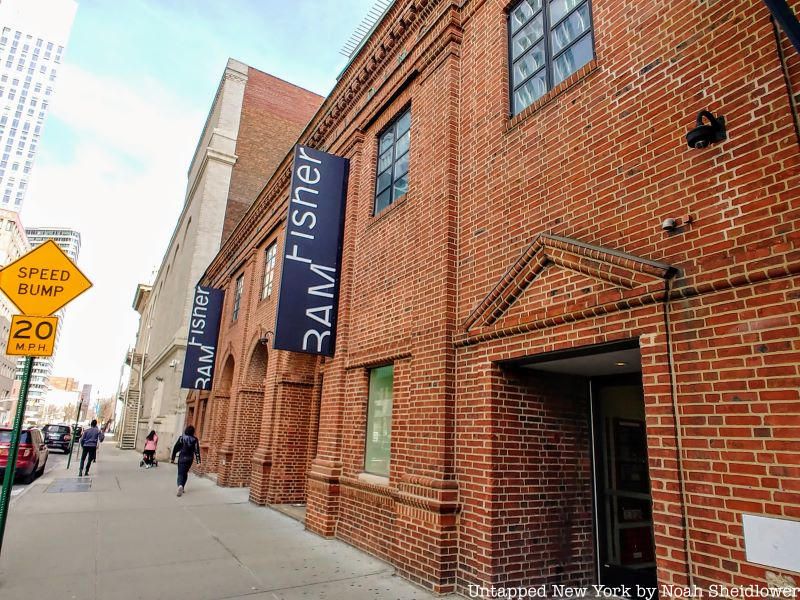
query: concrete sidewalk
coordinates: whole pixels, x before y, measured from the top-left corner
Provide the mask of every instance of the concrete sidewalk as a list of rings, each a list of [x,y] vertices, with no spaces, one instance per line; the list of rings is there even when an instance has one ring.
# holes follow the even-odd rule
[[[279,512],[248,503],[248,490],[219,488],[211,481],[190,476],[185,496],[175,497],[176,466],[166,463],[148,470],[138,468],[139,453],[118,450],[107,442],[102,448],[85,491],[68,491],[77,485],[76,470],[54,469],[12,502],[0,564],[0,599],[49,598],[87,600],[169,599],[212,600],[243,598],[250,600],[303,599],[359,600],[364,599],[424,599],[435,597],[394,575],[394,568],[339,541],[325,539],[305,531],[302,524]]]

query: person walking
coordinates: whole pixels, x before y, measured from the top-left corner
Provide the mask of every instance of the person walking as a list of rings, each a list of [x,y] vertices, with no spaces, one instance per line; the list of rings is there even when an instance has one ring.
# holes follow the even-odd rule
[[[79,470],[79,476],[88,476],[91,463],[96,459],[97,446],[104,440],[104,434],[101,430],[97,428],[97,420],[91,420],[91,426],[84,431],[80,438],[80,444],[82,449]]]
[[[155,455],[158,443],[158,437],[155,431],[151,430],[146,439],[143,452],[143,464],[149,469],[155,465]]]
[[[183,435],[179,437],[173,449],[170,463],[174,463],[176,455],[178,455],[177,496],[180,497],[183,495],[189,471],[195,459],[199,465],[201,461],[198,439],[194,436],[195,428],[191,425],[187,426]]]

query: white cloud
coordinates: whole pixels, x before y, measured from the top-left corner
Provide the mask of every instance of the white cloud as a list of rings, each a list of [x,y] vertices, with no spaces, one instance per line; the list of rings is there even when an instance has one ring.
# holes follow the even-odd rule
[[[181,100],[155,81],[137,78],[135,88],[128,81],[98,76],[66,64],[59,75],[58,90],[50,115],[60,120],[92,143],[109,145],[118,152],[140,159],[162,157],[174,160],[176,153],[181,161],[187,161],[186,150],[193,149],[199,135],[198,120],[201,127],[205,115],[188,112]],[[184,173],[187,165],[183,164]]]
[[[153,269],[158,267],[183,203],[188,165],[206,115],[187,110],[173,94],[152,83],[134,86],[123,80],[95,76],[79,69],[67,68],[50,116],[70,128],[76,144],[71,156],[51,156],[34,167],[29,191],[22,215],[25,226],[50,225],[73,227],[83,235],[79,264],[95,286],[68,306],[54,371],[100,387],[103,395],[115,392],[120,365],[127,346],[133,343],[138,317],[130,306],[137,282],[149,280]]]

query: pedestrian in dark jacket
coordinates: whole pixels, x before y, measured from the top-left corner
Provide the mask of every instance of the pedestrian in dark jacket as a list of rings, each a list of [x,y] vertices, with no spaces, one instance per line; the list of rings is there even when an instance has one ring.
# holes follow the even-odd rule
[[[104,434],[101,430],[97,428],[97,421],[92,419],[91,427],[84,431],[80,439],[80,444],[82,449],[79,470],[79,476],[88,476],[91,463],[96,459],[97,446],[104,440]],[[88,456],[88,463],[86,460]]]
[[[171,462],[175,462],[176,455],[178,456],[177,495],[178,497],[182,496],[188,477],[188,473],[195,459],[199,465],[201,461],[198,439],[194,436],[195,428],[190,424],[185,430],[184,434],[177,441],[172,452]]]

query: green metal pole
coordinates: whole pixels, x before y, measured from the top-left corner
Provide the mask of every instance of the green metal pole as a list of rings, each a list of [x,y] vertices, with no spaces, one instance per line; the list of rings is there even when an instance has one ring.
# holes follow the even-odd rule
[[[78,407],[77,413],[71,435],[69,451],[68,460],[66,468],[68,470],[70,466],[77,429],[83,402],[83,397],[81,396]]]
[[[33,363],[33,357],[25,357],[24,368],[21,383],[20,393],[16,411],[3,483],[2,492],[0,496],[0,552],[2,552],[3,541],[12,488],[15,474],[22,424],[24,417]]]

